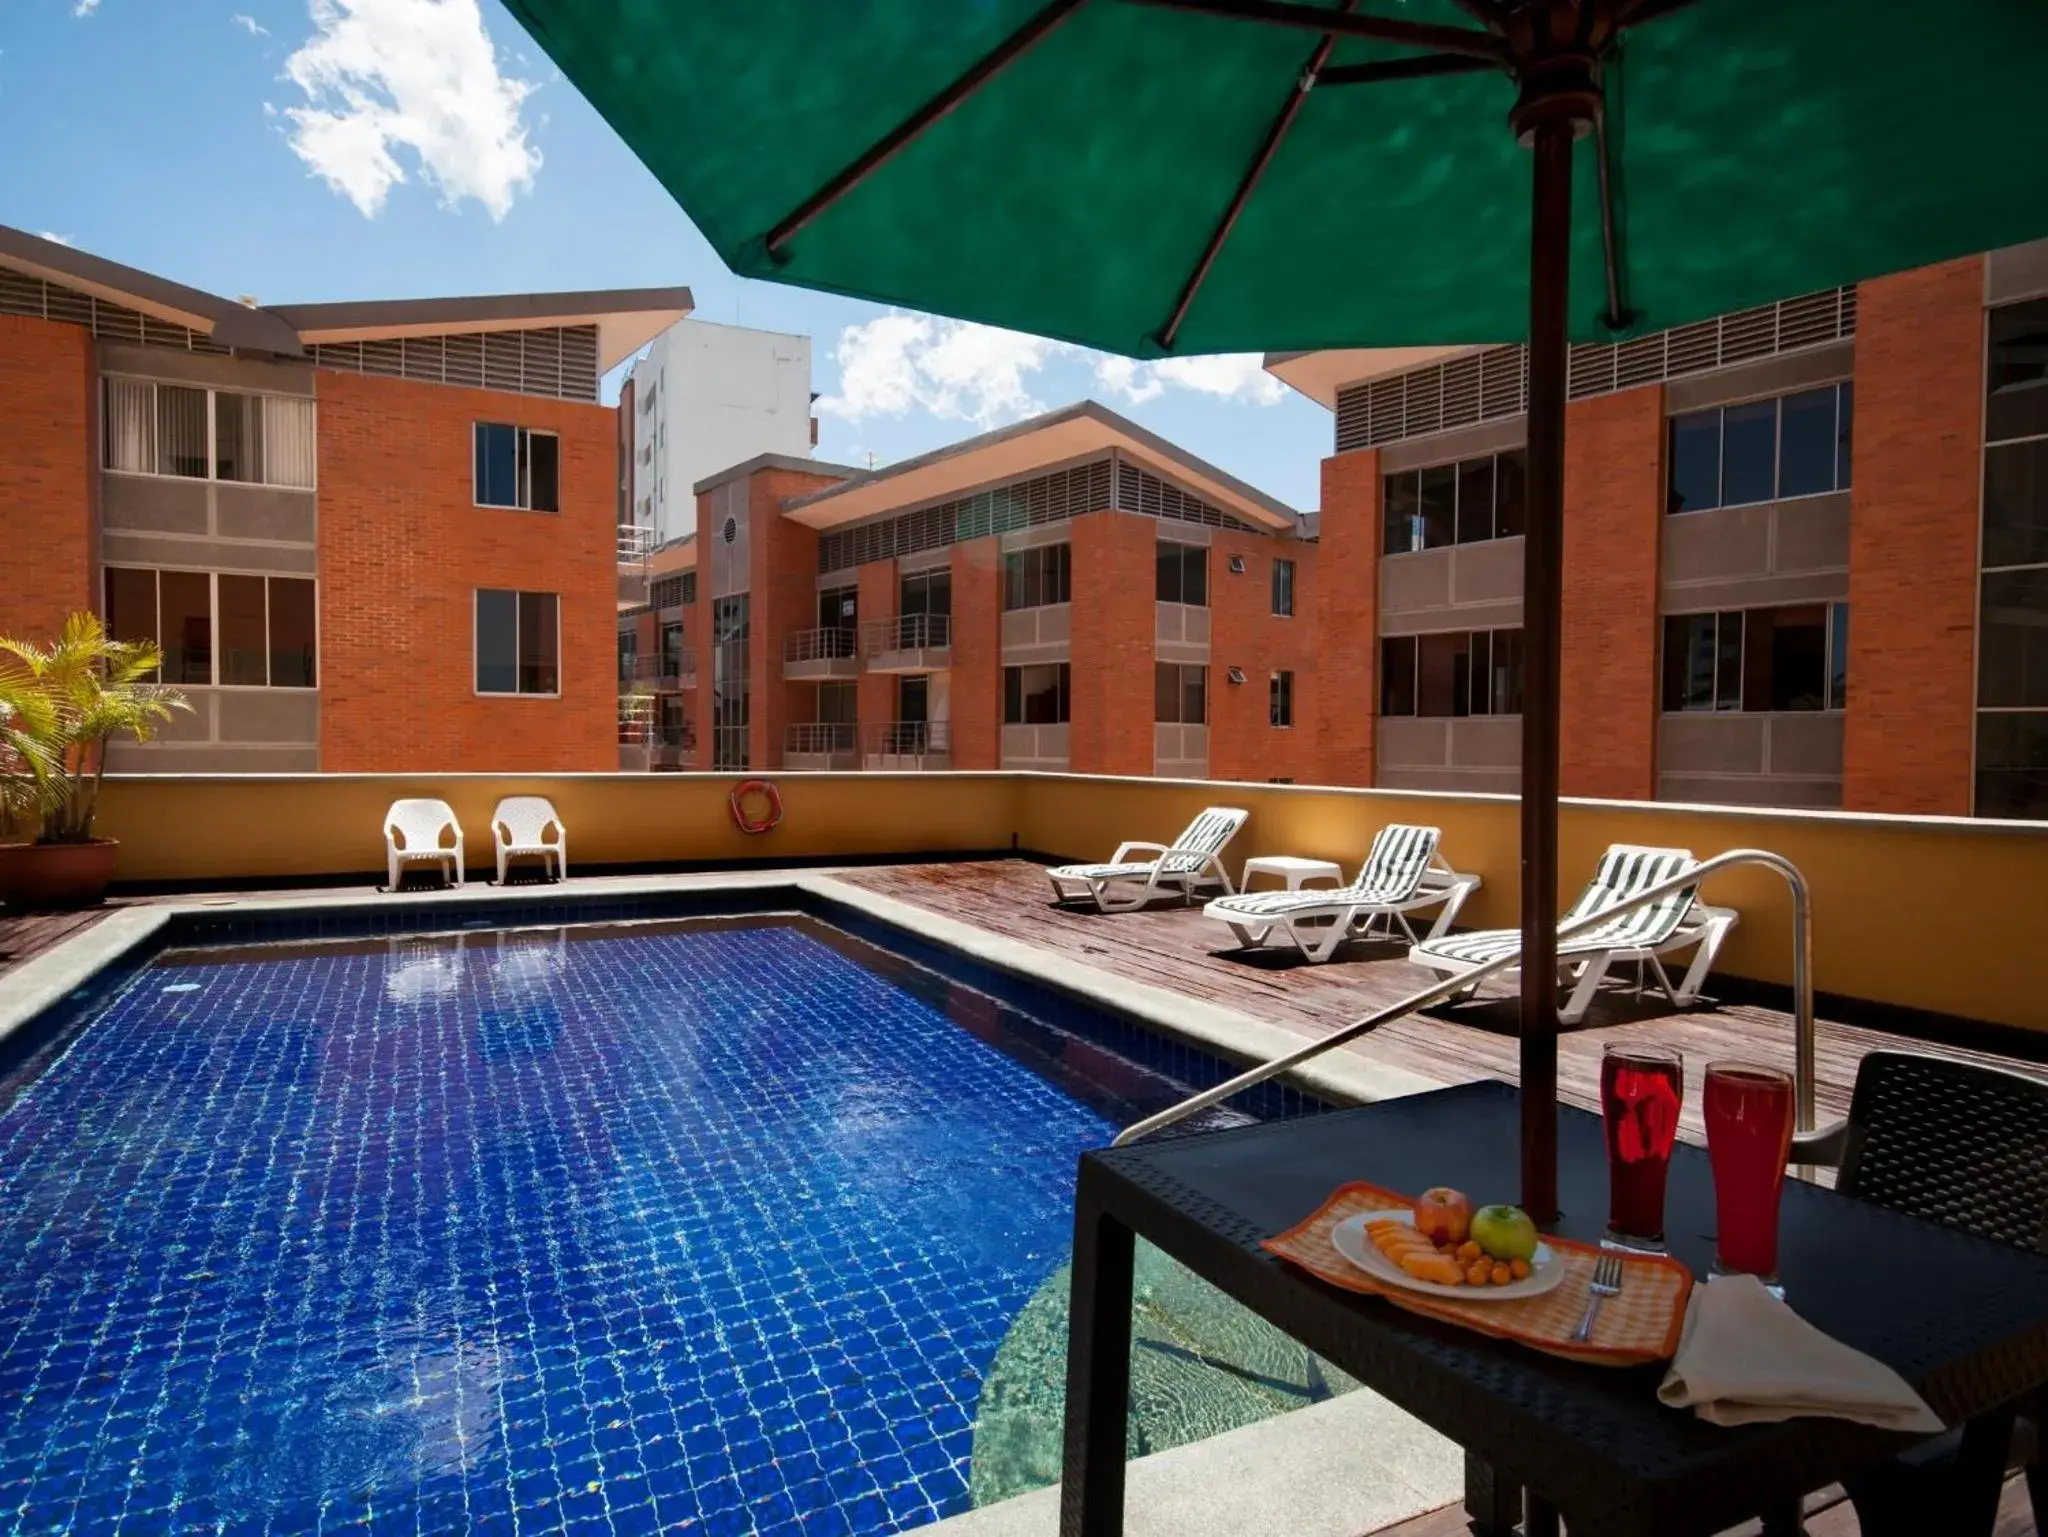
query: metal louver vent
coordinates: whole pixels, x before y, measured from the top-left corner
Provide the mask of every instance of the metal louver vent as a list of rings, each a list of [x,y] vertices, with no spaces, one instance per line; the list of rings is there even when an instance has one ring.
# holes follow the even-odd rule
[[[1725,364],[1771,356],[1778,350],[1777,339],[1776,306],[1741,312],[1721,318],[1721,362]]]
[[[74,289],[9,270],[0,270],[0,312],[85,327],[97,338],[190,351],[217,354],[226,351],[200,333]]]
[[[360,344],[362,369],[365,374],[389,377],[405,377],[405,353],[402,339],[367,340]]]
[[[1526,358],[1522,347],[1505,347],[1481,354],[1482,376],[1482,418],[1490,419],[1518,414],[1526,409]]]
[[[685,605],[695,603],[697,599],[698,574],[694,570],[682,574],[680,578],[679,602]]]
[[[1581,344],[1570,349],[1568,390],[1571,399],[1582,399],[1833,342],[1855,335],[1857,293],[1853,286],[1807,295],[1614,344]],[[1340,454],[1468,425],[1472,422],[1472,377],[1477,376],[1477,421],[1517,415],[1527,408],[1526,349],[1516,346],[1493,349],[1339,389],[1336,410],[1336,451]]]
[[[437,336],[403,338],[402,369],[406,377],[437,382],[444,381],[446,339]]]
[[[836,572],[878,560],[896,559],[983,537],[1070,520],[1091,512],[1114,509],[1220,527],[1246,527],[1217,509],[1131,463],[1106,457],[825,535],[819,541],[818,570]]]
[[[545,397],[594,402],[598,399],[598,345],[596,325],[485,333],[450,333],[366,341],[320,344],[311,349],[317,366],[353,372]]]
[[[1615,347],[1592,344],[1571,347],[1569,356],[1568,396],[1575,399],[1596,394],[1612,392],[1615,387]]]
[[[482,388],[484,383],[482,336],[472,334],[456,334],[444,337],[443,381],[449,384]]]
[[[650,586],[650,607],[656,611],[680,606],[684,602],[683,591],[685,576],[694,578],[695,572],[656,579]]]
[[[1441,425],[1444,429],[1476,423],[1481,416],[1483,355],[1473,355],[1448,361],[1443,368]]]

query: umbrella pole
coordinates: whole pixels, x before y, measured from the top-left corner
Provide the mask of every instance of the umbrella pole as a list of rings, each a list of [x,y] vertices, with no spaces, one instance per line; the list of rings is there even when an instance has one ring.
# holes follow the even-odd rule
[[[1519,1038],[1522,1205],[1539,1223],[1557,1218],[1557,805],[1559,789],[1560,636],[1564,446],[1568,372],[1567,321],[1573,144],[1580,125],[1565,113],[1540,117],[1533,126],[1533,188],[1528,359],[1527,466],[1524,592],[1524,673],[1520,810],[1521,948]]]

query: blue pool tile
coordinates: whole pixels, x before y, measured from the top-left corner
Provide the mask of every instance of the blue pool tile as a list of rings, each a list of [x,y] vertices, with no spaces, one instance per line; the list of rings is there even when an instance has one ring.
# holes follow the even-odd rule
[[[1080,1014],[1043,989],[1044,1018],[1028,1018],[806,920],[424,937],[447,913],[399,905],[366,915],[178,921],[185,940],[381,934],[347,944],[176,956],[86,991],[68,1050],[34,1052],[0,1075],[0,1519],[24,1531],[362,1533],[884,1532],[964,1508],[975,1397],[1020,1306],[1065,1259],[1075,1155],[1229,1066],[1120,1020]],[[1273,1086],[1241,1102],[1278,1114],[1316,1107]],[[1070,1063],[1115,1063],[1099,1083]],[[636,901],[615,915],[675,910]]]

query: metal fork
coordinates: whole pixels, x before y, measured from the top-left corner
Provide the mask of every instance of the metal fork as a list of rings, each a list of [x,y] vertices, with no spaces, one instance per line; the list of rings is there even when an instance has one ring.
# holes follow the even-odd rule
[[[1590,1298],[1585,1312],[1572,1337],[1574,1342],[1581,1343],[1588,1341],[1598,1312],[1603,1302],[1621,1291],[1624,1272],[1621,1255],[1610,1251],[1602,1254],[1597,1262],[1590,1286]]]

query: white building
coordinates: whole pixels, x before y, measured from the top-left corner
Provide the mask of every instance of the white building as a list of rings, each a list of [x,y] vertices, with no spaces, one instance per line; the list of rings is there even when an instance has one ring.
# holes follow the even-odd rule
[[[696,530],[696,502],[692,487],[699,481],[763,452],[806,458],[814,451],[815,426],[811,413],[811,345],[810,338],[685,319],[658,335],[630,370],[634,416],[632,478],[633,522],[652,531],[655,544],[681,538]]]

